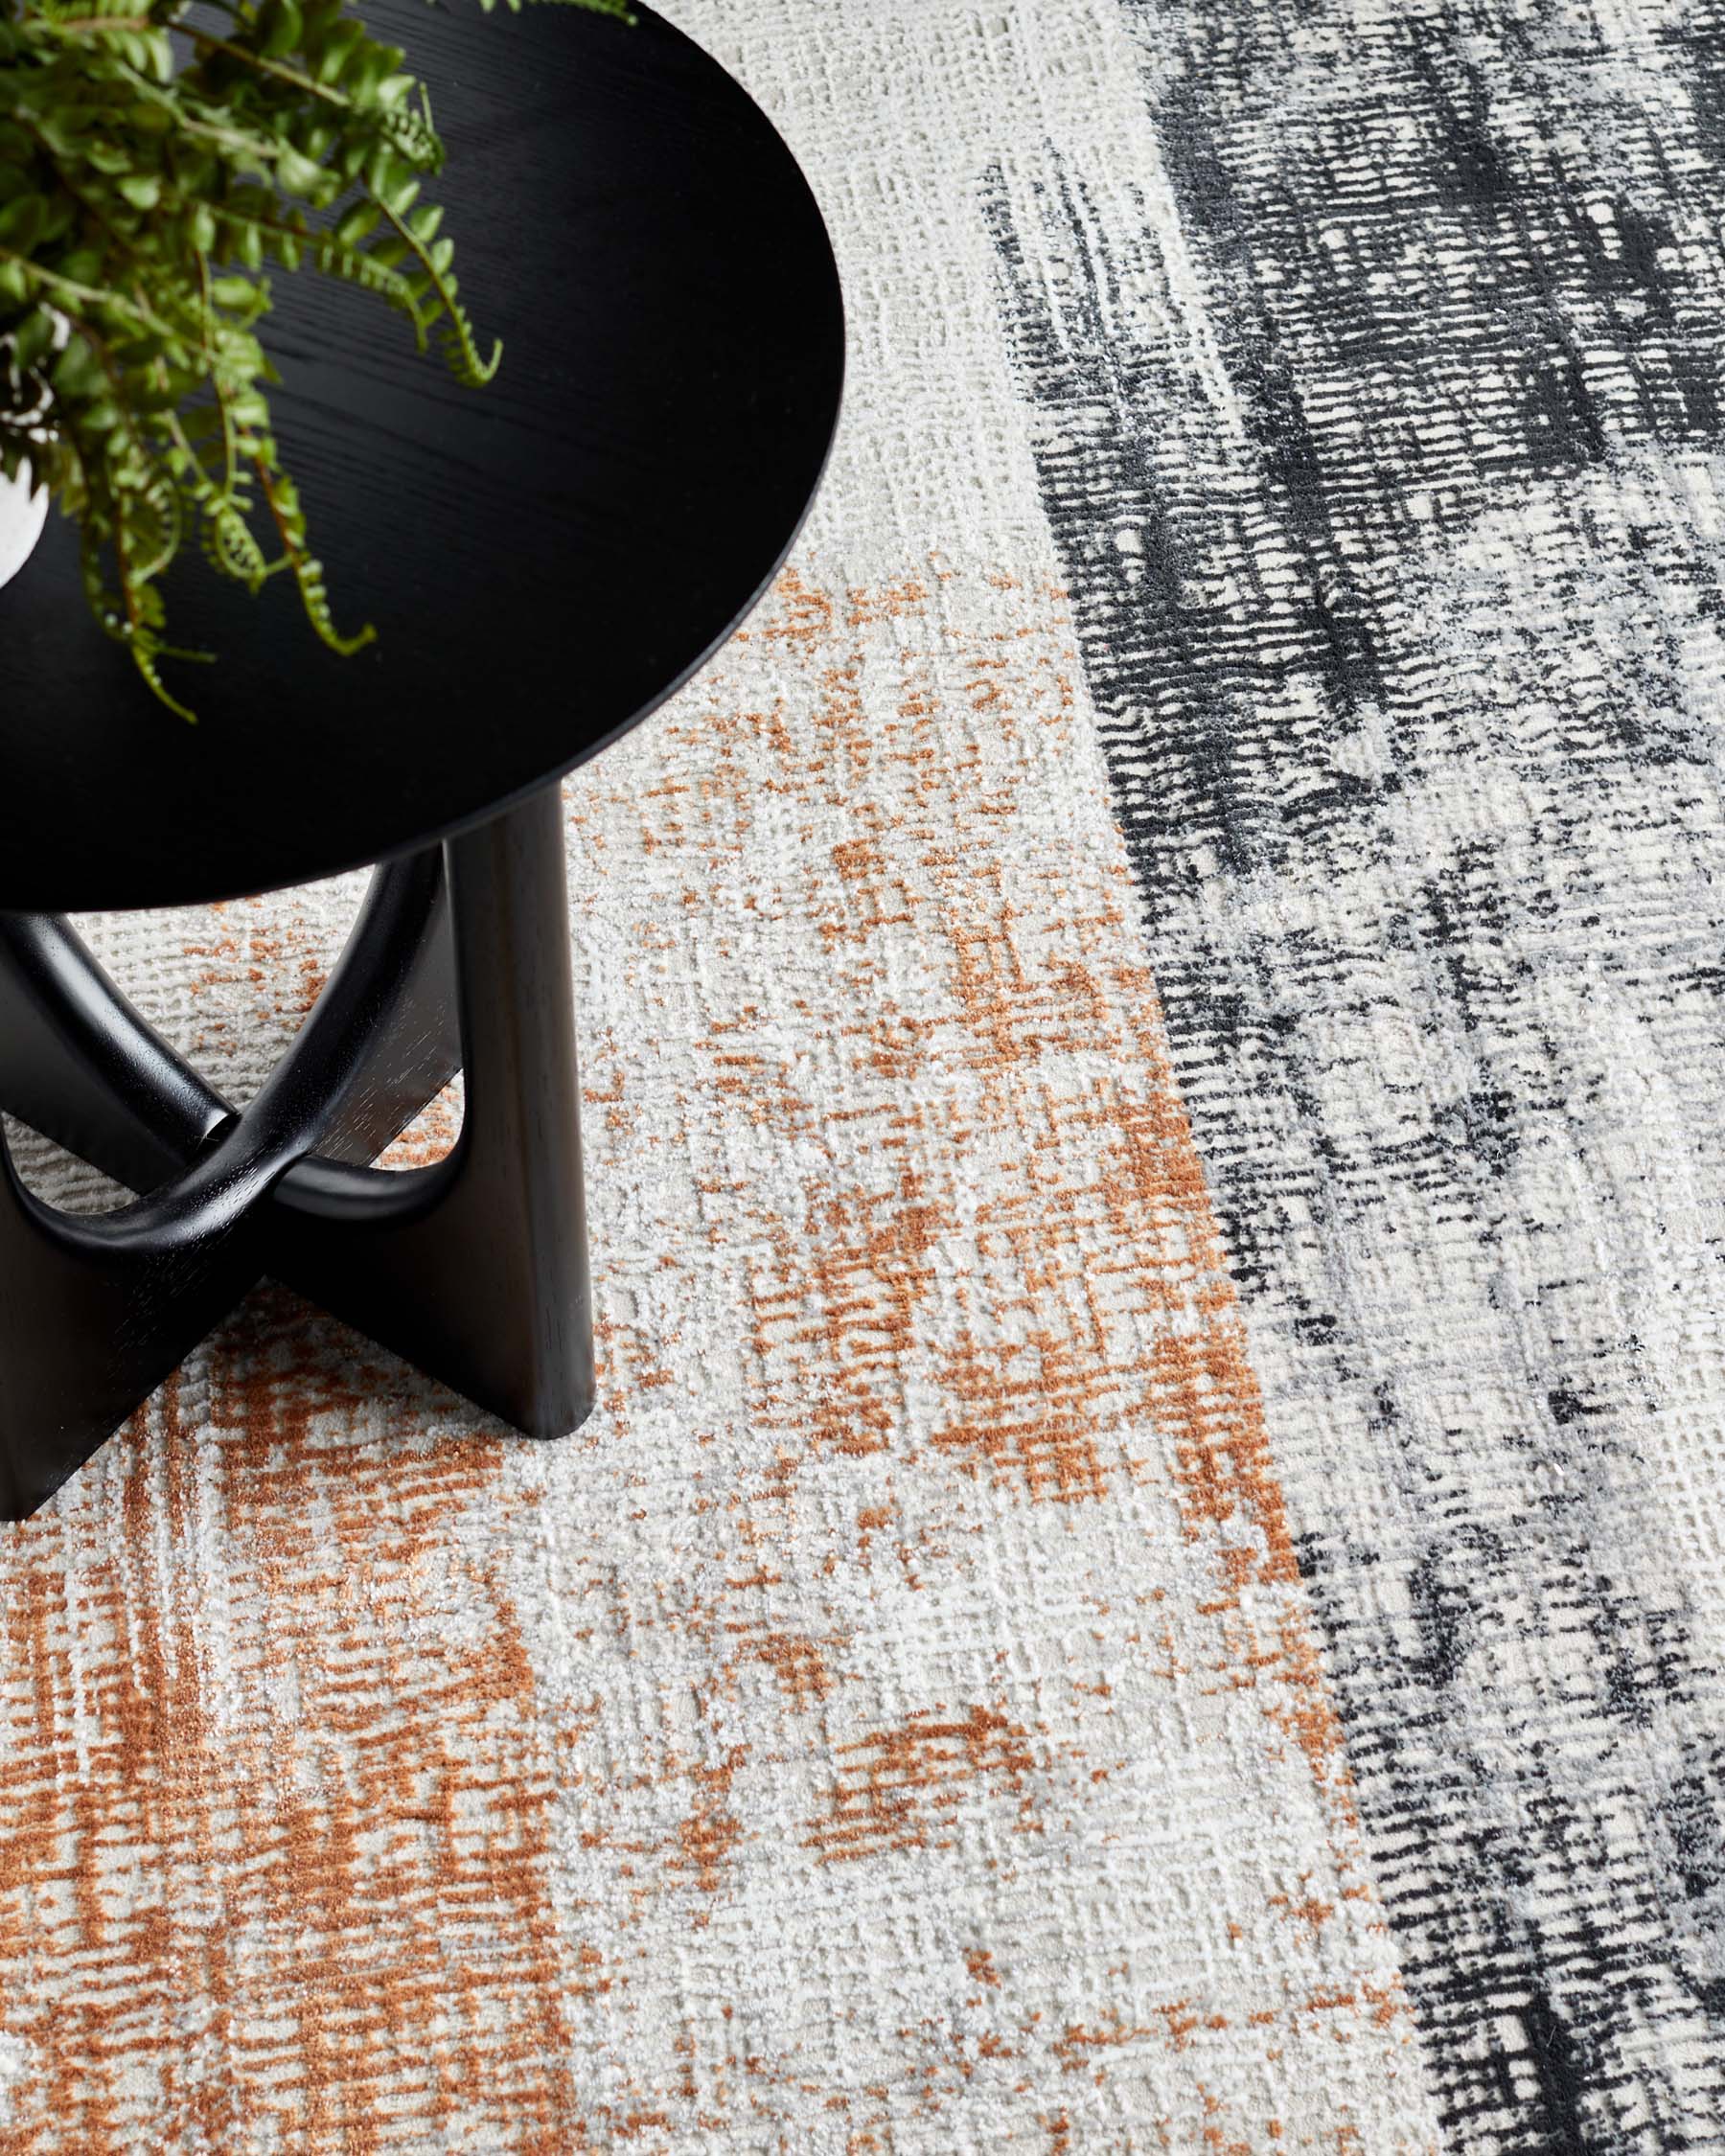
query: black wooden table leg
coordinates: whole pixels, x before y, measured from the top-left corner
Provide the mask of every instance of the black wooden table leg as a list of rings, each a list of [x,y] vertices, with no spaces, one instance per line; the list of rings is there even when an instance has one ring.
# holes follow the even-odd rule
[[[532,1436],[554,1437],[577,1428],[593,1406],[593,1358],[561,790],[553,787],[447,848],[467,1102],[462,1133],[449,1158],[432,1168],[393,1174],[322,1159],[306,1163],[279,1191],[270,1270],[363,1331]]]
[[[140,1018],[62,918],[51,915],[0,914],[0,1107],[135,1191],[150,1191],[178,1172],[232,1114],[226,1103],[179,1059]]]
[[[473,834],[379,872],[342,958],[302,1032],[254,1103],[239,1116],[139,1020],[65,927],[48,917],[0,916],[0,1104],[152,1195],[103,1219],[73,1219],[44,1204],[21,1185],[0,1134],[0,1516],[31,1512],[160,1382],[264,1270],[276,1273],[535,1436],[571,1430],[592,1405],[592,1364],[560,794],[555,786]],[[448,1159],[397,1175],[363,1167],[449,1075],[457,1022],[468,1094],[463,1131]]]

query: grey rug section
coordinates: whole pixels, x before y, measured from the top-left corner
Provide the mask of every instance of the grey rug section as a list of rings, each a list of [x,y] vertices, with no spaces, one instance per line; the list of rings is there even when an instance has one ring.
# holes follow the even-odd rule
[[[1244,1291],[1273,1437],[1345,1720],[1361,1811],[1453,2145],[1475,2152],[1725,2149],[1725,470],[1719,404],[1725,323],[1725,11],[1712,6],[1220,0],[1184,8],[1122,1],[1142,55],[1145,158],[1131,171],[1076,171],[1053,148],[997,166],[985,191],[1003,306],[1145,910],[1177,1066]]]

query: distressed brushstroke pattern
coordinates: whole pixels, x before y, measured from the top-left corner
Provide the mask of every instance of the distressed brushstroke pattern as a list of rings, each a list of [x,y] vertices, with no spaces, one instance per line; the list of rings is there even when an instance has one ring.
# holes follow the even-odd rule
[[[1718,772],[1725,510],[1725,12],[1712,0],[685,0],[674,11],[753,87],[806,164],[831,222],[851,301],[851,404],[823,505],[770,606],[702,682],[571,788],[570,824],[607,1405],[575,1445],[532,1452],[275,1292],[253,1303],[0,1560],[0,2150],[813,2150],[1665,2152],[1725,2146],[1725,1592],[1719,1307],[1725,838]],[[101,932],[119,969],[237,1094],[258,1081],[331,957],[352,886]],[[402,1150],[448,1143],[457,1095]]]
[[[1720,785],[1725,470],[1718,398],[1725,330],[1725,12],[1658,0],[1320,0],[1300,8],[1121,0],[1139,72],[1136,126],[1010,146],[979,181],[1048,511],[1064,562],[1181,1079],[1246,1301],[1300,1561],[1319,1606],[1366,1828],[1449,2137],[1469,2151],[1667,2152],[1725,2146],[1725,1571],[1721,1568],[1725,819]]]
[[[643,2150],[1262,2149],[1429,2151],[1424,2083],[1393,1947],[1365,1868],[1352,1790],[1208,1197],[1172,1077],[1060,588],[935,555],[869,585],[821,581],[801,562],[701,684],[572,785],[567,798],[604,1382],[600,1413],[564,1446],[521,1443],[274,1288],[258,1296],[0,1555],[9,1650],[0,1678],[0,2151]],[[354,882],[92,932],[159,1021],[244,1094],[297,1022],[356,903]]]

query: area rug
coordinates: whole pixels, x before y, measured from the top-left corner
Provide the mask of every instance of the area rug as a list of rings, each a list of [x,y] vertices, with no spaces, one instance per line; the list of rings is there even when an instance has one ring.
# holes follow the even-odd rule
[[[850,406],[821,507],[768,602],[707,674],[566,792],[603,1404],[574,1440],[520,1441],[282,1291],[265,1287],[36,1519],[0,1541],[0,2152],[736,2151],[1648,2156],[1725,2148],[1724,892],[1725,11],[1707,0],[678,0],[671,12],[748,83],[800,154],[833,227],[851,307]],[[357,898],[347,882],[253,903],[90,925],[124,984],[230,1093],[257,1084],[316,991]],[[33,1177],[82,1204],[101,1192],[19,1136]],[[426,1158],[455,1127],[451,1097],[403,1145]]]

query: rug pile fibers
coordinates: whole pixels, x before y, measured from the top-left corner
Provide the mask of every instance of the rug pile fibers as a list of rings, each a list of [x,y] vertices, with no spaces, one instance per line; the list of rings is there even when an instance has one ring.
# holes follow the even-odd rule
[[[801,156],[831,223],[852,310],[851,401],[820,509],[758,615],[698,682],[566,791],[604,1400],[579,1437],[537,1448],[267,1286],[0,1555],[0,2156],[672,2152],[1619,2156],[1725,2150],[1725,8],[1693,0],[677,0],[673,14],[749,84]],[[255,1087],[316,991],[356,900],[351,883],[91,929],[122,982],[228,1092]],[[427,1158],[460,1113],[450,1099],[402,1148]],[[42,1186],[97,1194],[20,1138]]]

